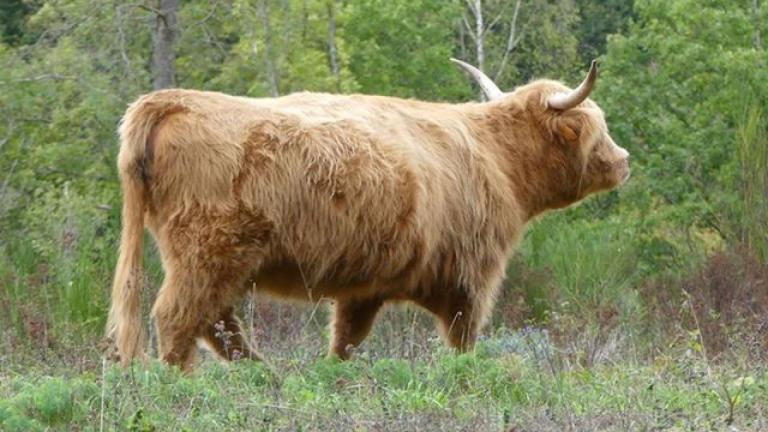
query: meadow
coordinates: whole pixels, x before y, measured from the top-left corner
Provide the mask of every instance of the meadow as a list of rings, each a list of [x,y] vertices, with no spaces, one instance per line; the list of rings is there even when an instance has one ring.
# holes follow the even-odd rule
[[[317,311],[261,302],[252,311],[254,320],[273,323],[259,337],[266,362],[243,361],[225,365],[202,352],[198,369],[188,376],[155,360],[124,370],[105,361],[96,346],[79,343],[69,347],[29,347],[25,350],[6,351],[2,358],[4,370],[0,388],[0,419],[3,430],[192,430],[451,430],[560,431],[567,430],[763,430],[768,429],[768,374],[747,355],[724,362],[712,362],[695,332],[651,359],[642,346],[627,342],[627,329],[593,329],[569,334],[563,346],[551,329],[529,326],[514,331],[500,325],[483,337],[473,353],[457,354],[445,348],[419,311],[388,310],[374,335],[356,351],[352,361],[322,358],[328,334]]]
[[[768,7],[760,1],[712,0],[532,0],[528,1],[388,0],[211,0],[126,2],[81,0],[10,0],[0,4],[0,430],[300,430],[701,431],[768,431],[768,48]],[[502,294],[475,350],[461,355],[445,347],[427,314],[411,306],[388,308],[378,319],[373,332],[346,363],[327,358],[327,304],[288,304],[253,295],[239,311],[264,361],[223,364],[201,349],[196,371],[188,376],[153,359],[123,370],[106,359],[103,335],[119,236],[121,199],[115,163],[117,124],[128,103],[154,88],[177,86],[264,98],[303,90],[377,94],[451,102],[477,100],[478,91],[447,58],[458,57],[483,67],[505,90],[542,76],[576,84],[593,57],[601,61],[600,78],[592,99],[604,109],[612,137],[632,154],[632,177],[624,187],[534,221],[509,264]],[[145,242],[145,320],[164,273],[149,235]],[[170,56],[170,64],[153,61],[158,51]],[[156,36],[171,27],[167,47]]]

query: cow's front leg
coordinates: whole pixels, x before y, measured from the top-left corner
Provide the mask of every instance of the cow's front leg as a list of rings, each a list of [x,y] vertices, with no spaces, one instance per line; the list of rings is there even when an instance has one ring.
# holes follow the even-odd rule
[[[331,325],[332,334],[329,352],[329,356],[337,356],[342,359],[347,359],[350,357],[349,346],[358,346],[364,339],[370,331],[376,315],[383,303],[383,300],[379,298],[371,299],[339,300],[335,303]]]
[[[415,300],[415,302],[434,314],[441,334],[446,342],[452,347],[462,352],[467,352],[473,348],[482,326],[486,319],[486,311],[482,309],[479,302],[463,289],[459,288],[454,290],[431,293]]]

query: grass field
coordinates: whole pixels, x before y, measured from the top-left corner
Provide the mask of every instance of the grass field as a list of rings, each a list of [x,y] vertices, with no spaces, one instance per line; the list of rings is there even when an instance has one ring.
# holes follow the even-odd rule
[[[444,348],[420,312],[390,310],[384,314],[376,334],[356,352],[354,360],[346,362],[323,358],[325,333],[317,313],[278,306],[284,322],[298,317],[304,325],[281,329],[283,333],[260,334],[266,363],[244,361],[227,365],[202,354],[197,370],[188,376],[154,361],[123,370],[102,360],[98,346],[81,342],[68,346],[8,351],[0,355],[0,431],[54,430],[189,430],[345,430],[378,431],[404,430],[531,431],[590,430],[720,430],[743,431],[768,430],[768,375],[763,364],[709,361],[696,333],[649,361],[618,326],[606,334],[585,334],[566,347],[558,347],[548,329],[529,327],[516,331],[500,328],[482,339],[474,352],[459,355]]]

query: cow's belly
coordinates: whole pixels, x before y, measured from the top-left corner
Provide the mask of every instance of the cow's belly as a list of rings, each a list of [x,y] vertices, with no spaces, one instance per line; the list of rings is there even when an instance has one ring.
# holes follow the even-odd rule
[[[376,284],[369,280],[342,281],[342,280],[327,279],[316,282],[308,280],[308,271],[304,271],[296,263],[280,263],[265,267],[252,276],[249,282],[257,292],[265,292],[274,296],[286,299],[315,302],[325,298],[340,299],[356,297],[365,298],[377,293]]]

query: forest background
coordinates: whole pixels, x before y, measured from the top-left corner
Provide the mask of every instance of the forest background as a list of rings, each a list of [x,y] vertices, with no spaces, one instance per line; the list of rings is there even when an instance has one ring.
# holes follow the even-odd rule
[[[751,430],[768,429],[765,401],[768,392],[768,6],[756,0],[148,0],[3,0],[0,4],[0,390],[0,429],[105,424],[117,429],[209,425],[188,412],[209,412],[215,424],[282,429],[369,428],[396,423],[405,428],[422,423],[448,428],[500,427],[596,429],[637,425],[662,428],[737,425]],[[297,91],[380,94],[433,101],[462,102],[480,98],[478,90],[449,60],[453,56],[479,66],[506,91],[541,76],[578,84],[593,57],[601,61],[600,79],[592,97],[604,110],[614,140],[632,154],[633,176],[625,187],[537,220],[510,264],[504,293],[477,352],[459,356],[443,350],[428,319],[419,310],[388,310],[355,361],[342,364],[320,359],[327,334],[324,308],[279,304],[257,297],[243,307],[260,349],[274,359],[274,366],[238,366],[225,380],[244,377],[262,384],[221,384],[222,369],[210,360],[197,377],[180,377],[157,366],[139,383],[102,364],[99,343],[104,326],[120,228],[120,196],[115,163],[117,124],[128,103],[154,88],[177,86],[255,97],[278,96]],[[146,247],[148,302],[163,278],[152,243]],[[152,395],[161,386],[154,379],[190,396],[183,402]],[[264,398],[256,416],[239,417],[256,393]],[[605,401],[584,390],[600,383],[615,392]],[[198,392],[220,390],[221,405],[209,406]],[[630,389],[670,385],[663,397]]]

